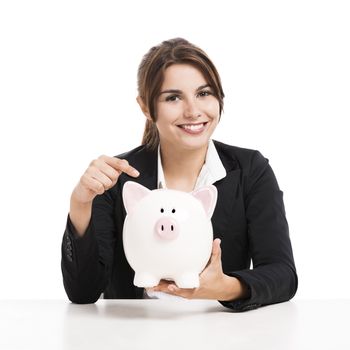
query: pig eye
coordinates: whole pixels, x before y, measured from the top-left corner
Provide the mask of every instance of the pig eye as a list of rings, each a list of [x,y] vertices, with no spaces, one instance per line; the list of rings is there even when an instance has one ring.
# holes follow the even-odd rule
[[[175,213],[176,210],[174,209],[172,209],[172,213]]]
[[[162,207],[160,211],[161,211],[162,214],[164,211],[164,209]]]

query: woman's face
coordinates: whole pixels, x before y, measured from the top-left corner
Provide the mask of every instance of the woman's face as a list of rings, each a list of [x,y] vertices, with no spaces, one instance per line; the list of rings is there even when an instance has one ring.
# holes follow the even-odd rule
[[[192,150],[207,146],[208,142],[218,123],[219,119],[220,109],[218,100],[214,97],[212,88],[208,84],[203,75],[198,69],[191,65],[187,64],[173,64],[165,70],[165,75],[159,96],[156,103],[157,107],[157,119],[156,123],[159,133],[161,145],[165,144],[170,145],[176,149],[183,149]]]

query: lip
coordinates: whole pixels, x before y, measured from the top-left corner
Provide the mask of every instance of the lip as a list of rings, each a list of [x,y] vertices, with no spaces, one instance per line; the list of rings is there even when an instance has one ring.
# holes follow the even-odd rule
[[[181,130],[187,134],[193,135],[197,135],[201,134],[207,129],[208,121],[204,122],[196,123],[186,123],[177,125]],[[200,124],[204,124],[202,128],[197,130],[186,129],[180,126],[187,125],[202,125]]]
[[[190,123],[185,123],[179,124],[176,126],[182,127],[180,126],[187,125],[196,125],[205,124],[209,122],[207,121],[202,121],[204,122]]]

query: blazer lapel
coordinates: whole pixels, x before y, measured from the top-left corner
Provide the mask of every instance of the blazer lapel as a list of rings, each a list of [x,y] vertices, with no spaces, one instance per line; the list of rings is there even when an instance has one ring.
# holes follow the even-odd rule
[[[241,169],[236,169],[228,172],[226,177],[214,183],[214,186],[216,186],[218,193],[218,197],[216,206],[212,217],[212,221],[214,232],[214,238],[222,238],[227,229],[232,227],[232,223],[233,215],[235,208],[235,204],[239,198],[240,193],[239,189],[240,183]]]
[[[241,195],[242,191],[240,191],[242,171],[241,170],[239,164],[233,156],[232,151],[226,149],[227,145],[226,145],[214,140],[214,144],[224,167],[225,167],[227,174],[224,178],[214,183],[218,191],[218,200],[212,217],[212,221],[214,230],[214,238],[221,238],[229,228],[231,229],[235,223],[233,221],[236,216],[232,214],[242,206],[235,205]]]
[[[122,185],[127,181],[131,180],[136,182],[146,187],[151,190],[157,189],[157,174],[158,170],[157,155],[157,150],[151,150],[143,148],[131,156],[128,160],[129,164],[134,167],[141,173],[137,178],[131,177],[126,174],[122,181]]]

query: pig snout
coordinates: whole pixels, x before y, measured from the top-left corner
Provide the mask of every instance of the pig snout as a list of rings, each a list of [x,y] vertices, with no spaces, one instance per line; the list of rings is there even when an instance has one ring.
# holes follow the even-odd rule
[[[171,240],[175,239],[178,235],[178,226],[176,220],[170,217],[163,217],[156,222],[155,228],[155,232],[158,236],[160,238],[166,240]]]

